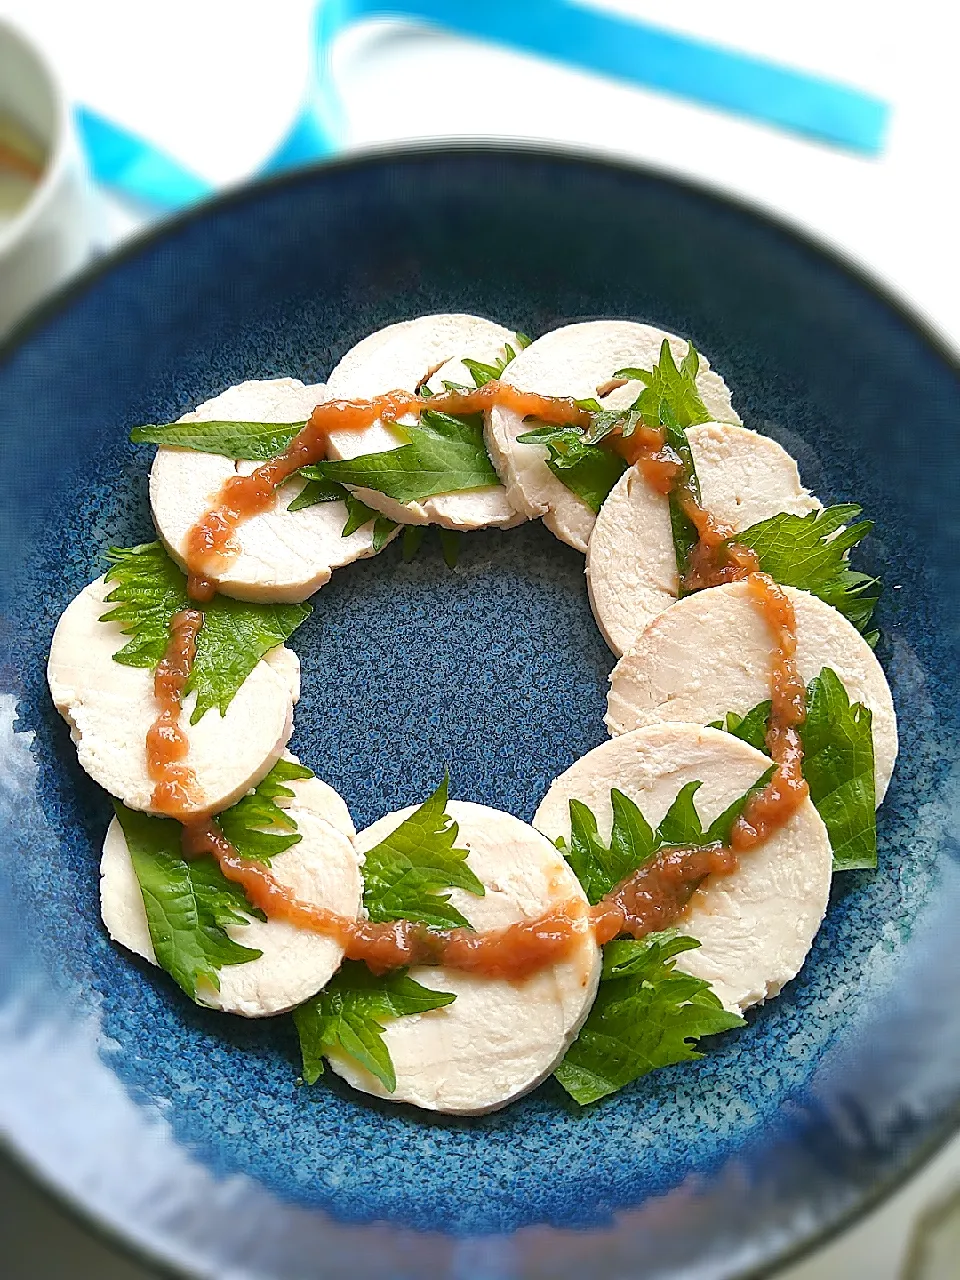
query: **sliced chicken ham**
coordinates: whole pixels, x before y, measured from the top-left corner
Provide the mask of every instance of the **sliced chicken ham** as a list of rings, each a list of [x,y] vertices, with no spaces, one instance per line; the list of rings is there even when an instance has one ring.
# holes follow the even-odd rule
[[[598,399],[604,408],[617,409],[633,404],[642,387],[636,382],[606,390],[617,370],[627,367],[651,369],[658,359],[662,342],[666,337],[676,361],[681,360],[689,346],[684,340],[648,325],[618,320],[601,320],[575,323],[548,333],[531,344],[506,369],[501,380],[521,390],[546,395]],[[596,518],[592,509],[553,475],[546,464],[547,452],[541,445],[518,442],[518,437],[536,426],[511,409],[495,407],[486,415],[486,444],[513,506],[531,520],[540,517],[558,538],[585,553]],[[702,356],[696,385],[709,411],[721,420],[738,422],[726,385]]]
[[[423,966],[410,969],[411,976],[430,989],[456,992],[456,1001],[440,1009],[388,1021],[383,1034],[398,1078],[395,1093],[388,1093],[377,1079],[351,1059],[331,1053],[331,1067],[358,1089],[395,1101],[452,1114],[478,1114],[499,1108],[532,1089],[551,1073],[575,1037],[594,999],[600,971],[600,950],[588,925],[566,959],[518,983],[439,967]],[[538,917],[565,902],[589,909],[581,887],[556,848],[543,836],[513,816],[476,804],[452,801],[446,808],[460,828],[457,845],[469,849],[467,863],[486,887],[483,898],[454,888],[450,899],[477,930],[490,930]],[[413,808],[386,816],[356,837],[359,852],[372,848],[413,812]]]
[[[130,808],[153,813],[153,783],[147,772],[146,736],[158,713],[152,670],[127,666],[113,661],[113,656],[128,642],[118,623],[99,620],[111,607],[104,600],[113,588],[100,577],[74,598],[56,625],[48,663],[48,680],[55,706],[69,724],[81,766],[97,782]],[[207,711],[195,726],[188,723],[197,699],[193,692],[185,698],[180,722],[189,744],[187,761],[198,783],[189,812],[217,812],[231,805],[263,778],[280,756],[292,732],[292,707],[299,697],[299,661],[292,651],[280,646],[260,661],[245,681],[222,716],[216,707]]]
[[[769,630],[744,582],[707,589],[674,603],[648,625],[611,673],[606,724],[612,735],[668,721],[708,724],[721,720],[729,710],[742,715],[770,697],[773,651]],[[889,685],[872,649],[844,615],[805,591],[784,587],[795,613],[797,642],[796,659],[800,676],[807,684],[825,667],[832,668],[852,701],[862,703],[871,710],[878,805],[882,801],[892,773],[898,749],[896,717]]]
[[[490,321],[470,315],[442,314],[397,323],[368,336],[346,353],[330,375],[327,385],[328,397],[339,399],[369,399],[393,390],[417,391],[422,385],[435,393],[443,392],[445,381],[472,387],[474,383],[462,357],[490,364],[503,357],[506,344],[516,345],[515,333]],[[434,523],[452,529],[470,530],[489,526],[510,527],[523,519],[510,503],[501,485],[481,489],[433,496],[418,502],[401,503],[378,491],[362,488],[354,490],[362,501],[396,521],[415,524]],[[396,449],[405,443],[389,424],[377,423],[361,431],[339,431],[330,433],[329,457],[341,459]]]
[[[637,466],[627,469],[601,507],[589,541],[586,571],[591,604],[599,627],[613,652],[621,656],[650,621],[677,599],[679,584],[668,499],[649,484]],[[700,487],[702,506],[715,520],[737,533],[782,512],[800,515],[819,509],[821,504],[802,486],[796,463],[777,442],[737,424],[708,423],[688,428],[687,435]]]
[[[219,991],[205,984],[198,993],[199,1002],[217,1010],[249,1017],[264,1017],[288,1011],[313,996],[330,980],[342,961],[342,948],[335,940],[281,920],[260,921],[252,917],[247,925],[229,925],[226,931],[235,942],[263,953],[258,959],[219,969]],[[302,838],[300,842],[272,859],[271,873],[301,900],[354,919],[360,907],[361,879],[358,857],[352,843],[353,825],[341,796],[317,778],[288,782],[295,799],[283,804]],[[115,818],[110,824],[104,844],[100,872],[101,913],[111,939],[156,965],[141,891],[120,822]]]
[[[334,569],[374,554],[372,522],[345,538],[341,535],[348,516],[343,501],[323,502],[291,513],[289,507],[306,483],[296,476],[278,488],[275,508],[242,522],[235,535],[241,551],[217,579],[217,590],[239,599],[269,602],[295,602],[304,600],[329,581]],[[150,474],[150,502],[157,531],[170,554],[182,568],[186,568],[185,550],[189,532],[216,503],[223,483],[234,474],[249,475],[259,464],[253,461],[236,461],[215,454],[165,446],[158,449]],[[327,394],[325,386],[306,386],[293,378],[245,382],[230,388],[181,418],[181,423],[219,420],[279,423],[305,421]]]
[[[701,947],[678,956],[677,967],[709,982],[727,1009],[738,1012],[777,994],[799,971],[827,907],[833,860],[826,828],[809,798],[778,831],[757,848],[741,854],[738,867],[731,875],[710,877],[699,887],[676,927],[700,941]],[[771,767],[768,758],[744,742],[720,731],[688,724],[667,724],[636,730],[602,744],[583,757],[552,783],[534,818],[534,825],[552,840],[571,837],[569,801],[576,798],[596,816],[600,836],[608,842],[612,827],[611,788],[617,788],[635,802],[651,826],[659,823],[683,786],[694,780],[702,783],[694,799],[704,829]]]

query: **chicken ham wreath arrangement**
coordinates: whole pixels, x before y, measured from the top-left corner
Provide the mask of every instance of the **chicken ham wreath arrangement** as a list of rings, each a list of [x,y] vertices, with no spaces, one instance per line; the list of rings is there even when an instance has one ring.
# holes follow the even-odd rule
[[[482,318],[444,314],[396,324],[359,342],[318,387],[283,379],[236,385],[172,424],[134,428],[133,441],[158,446],[149,479],[158,542],[107,552],[108,569],[66,608],[52,641],[48,682],[85,770],[115,798],[101,863],[101,913],[112,939],[164,969],[195,1002],[249,1018],[293,1012],[309,1084],[328,1066],[359,1090],[434,1111],[467,1114],[501,1108],[552,1074],[578,1104],[592,1103],[658,1067],[702,1056],[704,1038],[743,1025],[744,1010],[775,995],[798,973],[826,910],[832,872],[876,866],[876,815],[898,754],[895,712],[869,627],[880,584],[849,566],[849,552],[871,528],[854,504],[826,508],[802,486],[795,461],[776,442],[741,425],[724,381],[686,341],[644,324],[610,320],[571,324],[531,341]],[[429,523],[439,525],[448,558],[457,532],[536,519],[586,556],[586,579],[597,623],[618,660],[611,677],[607,723],[612,737],[556,778],[529,825],[505,812],[448,797],[446,778],[420,806],[387,815],[357,834],[344,800],[287,751],[299,689],[299,661],[288,643],[334,569],[377,553],[400,532],[409,557]]]

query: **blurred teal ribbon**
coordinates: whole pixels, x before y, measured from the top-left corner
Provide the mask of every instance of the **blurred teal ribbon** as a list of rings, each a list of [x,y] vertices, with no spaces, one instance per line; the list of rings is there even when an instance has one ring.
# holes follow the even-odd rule
[[[190,205],[212,193],[210,184],[146,141],[81,105],[75,113],[77,127],[92,174],[96,181],[148,206],[155,212],[172,212]]]
[[[881,151],[890,111],[886,102],[851,87],[611,13],[563,0],[321,0],[314,21],[312,74],[303,108],[280,147],[262,169],[271,173],[337,153],[345,133],[343,115],[330,67],[331,48],[344,29],[366,20],[412,22],[438,30],[520,50],[629,83],[677,95],[794,132],[871,155]],[[78,124],[95,179],[165,212],[183,207],[212,192],[209,184],[136,135],[86,109],[78,111]]]

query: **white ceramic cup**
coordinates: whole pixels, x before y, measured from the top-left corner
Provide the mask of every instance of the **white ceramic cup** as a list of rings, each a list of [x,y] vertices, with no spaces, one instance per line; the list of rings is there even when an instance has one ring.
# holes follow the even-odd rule
[[[37,139],[47,153],[45,167],[31,195],[12,220],[0,228],[0,336],[85,261],[92,250],[92,225],[89,189],[68,103],[57,78],[38,50],[6,21],[0,19],[0,112],[15,119]]]

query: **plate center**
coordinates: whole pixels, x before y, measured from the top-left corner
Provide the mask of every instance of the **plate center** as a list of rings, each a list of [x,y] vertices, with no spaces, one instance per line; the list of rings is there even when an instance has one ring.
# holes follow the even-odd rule
[[[528,821],[553,778],[607,736],[603,725],[608,675],[615,661],[598,633],[587,598],[582,555],[559,542],[537,521],[508,531],[486,531],[462,537],[457,569],[447,569],[434,539],[428,537],[415,560],[405,565],[395,544],[374,559],[339,570],[313,600],[314,613],[290,642],[301,657],[303,694],[295,713],[293,748],[311,768],[343,794],[360,828],[391,811],[424,800],[449,768],[452,796],[504,809]]]

